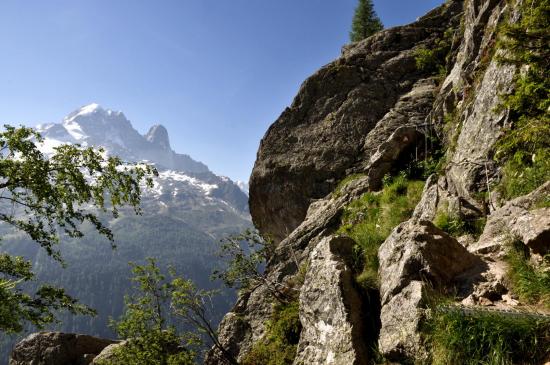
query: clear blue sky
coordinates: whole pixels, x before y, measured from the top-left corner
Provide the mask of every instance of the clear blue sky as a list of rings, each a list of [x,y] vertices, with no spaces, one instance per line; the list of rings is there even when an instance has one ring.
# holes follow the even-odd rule
[[[142,134],[154,123],[162,123],[169,131],[173,148],[207,164],[214,172],[242,180],[248,179],[260,140],[267,128],[291,102],[303,80],[317,69],[338,56],[342,45],[346,43],[356,0],[46,0],[0,0],[0,123],[35,125],[42,122],[58,122],[67,114],[81,105],[96,102],[107,108],[123,111]],[[375,0],[376,10],[387,27],[410,22],[443,0]]]

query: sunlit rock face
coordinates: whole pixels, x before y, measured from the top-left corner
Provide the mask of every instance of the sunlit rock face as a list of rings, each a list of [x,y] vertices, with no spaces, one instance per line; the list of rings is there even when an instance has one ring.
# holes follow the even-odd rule
[[[493,190],[501,175],[502,164],[494,159],[495,143],[510,124],[508,112],[498,107],[503,95],[513,87],[516,67],[498,62],[497,31],[508,15],[512,22],[519,18],[517,3],[501,0],[451,0],[409,25],[384,30],[363,41],[344,47],[341,57],[320,69],[303,83],[294,101],[268,129],[261,142],[250,181],[250,209],[253,222],[262,233],[276,242],[276,249],[266,268],[266,281],[283,286],[296,283],[305,269],[305,278],[298,293],[301,334],[293,364],[367,364],[373,348],[390,361],[412,363],[425,361],[429,351],[422,328],[430,308],[426,293],[435,290],[456,295],[456,304],[510,309],[514,302],[510,285],[505,279],[504,242],[511,234],[522,241],[535,262],[548,252],[548,207],[526,206],[526,202],[542,201],[540,195],[548,194],[548,183],[531,194],[507,203]],[[378,250],[378,288],[357,288],[357,283],[347,278],[357,276],[356,270],[332,244],[339,241],[343,248],[350,244],[338,240],[335,235],[346,231],[341,225],[347,207],[368,192],[374,195],[381,193],[385,175],[403,173],[416,162],[427,156],[436,157],[438,150],[445,151],[445,168],[427,178],[421,198],[408,220],[395,227]],[[220,340],[239,359],[243,359],[267,338],[266,325],[276,314],[265,284],[242,293],[237,304],[222,323]],[[445,75],[425,72],[415,63],[420,49],[433,50],[445,36],[450,44],[444,67]],[[448,234],[433,224],[440,213],[469,222],[488,222],[477,231]],[[218,364],[219,354],[213,349],[207,358],[207,364]],[[345,185],[338,185],[343,179],[354,175]]]

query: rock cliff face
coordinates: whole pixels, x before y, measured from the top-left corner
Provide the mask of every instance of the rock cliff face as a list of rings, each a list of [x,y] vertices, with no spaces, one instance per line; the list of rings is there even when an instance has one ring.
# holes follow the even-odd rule
[[[354,171],[364,170],[364,166],[384,141],[401,125],[413,126],[425,123],[426,115],[430,112],[435,85],[428,73],[417,70],[415,59],[416,50],[423,48],[434,48],[447,29],[457,27],[460,19],[461,2],[453,1],[435,10],[411,25],[389,29],[355,45],[347,47],[340,58],[324,67],[304,82],[292,104],[269,129],[261,142],[257,158],[250,181],[250,208],[255,226],[277,241],[281,241],[304,220],[308,207],[313,200],[322,198],[331,192],[340,180]]]
[[[340,58],[322,68],[303,83],[293,103],[268,130],[261,142],[250,182],[250,209],[256,228],[277,243],[276,252],[267,264],[265,274],[268,281],[291,286],[305,269],[305,279],[297,296],[301,333],[293,364],[367,364],[374,360],[373,346],[389,361],[408,363],[427,360],[429,353],[421,328],[429,307],[429,292],[454,292],[456,304],[509,308],[511,287],[505,279],[504,242],[511,234],[521,239],[533,255],[550,251],[548,209],[535,204],[548,195],[548,183],[529,195],[508,203],[492,189],[500,180],[502,166],[494,160],[495,144],[509,122],[507,110],[500,108],[502,94],[513,89],[516,67],[497,62],[496,38],[498,26],[506,19],[514,23],[519,17],[518,4],[503,0],[450,0],[412,24],[385,30],[361,42],[344,47]],[[354,278],[360,273],[357,263],[356,241],[339,235],[343,211],[366,193],[382,190],[384,176],[406,170],[417,161],[438,155],[438,144],[444,148],[445,168],[426,179],[421,199],[409,220],[397,226],[379,248],[378,289],[360,287]],[[266,287],[261,285],[242,293],[237,304],[220,325],[220,340],[235,357],[247,364],[247,357],[268,334],[268,323],[276,310]],[[487,224],[479,237],[462,232],[450,235],[431,223],[442,213],[472,222],[487,219]],[[445,74],[437,76],[416,64],[419,53],[441,47],[446,42]],[[212,350],[206,359],[206,364],[222,364],[225,360]],[[353,174],[355,178],[345,185],[338,183]]]

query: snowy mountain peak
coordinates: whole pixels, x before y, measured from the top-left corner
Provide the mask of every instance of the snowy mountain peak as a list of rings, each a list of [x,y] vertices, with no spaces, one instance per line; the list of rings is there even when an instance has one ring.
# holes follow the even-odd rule
[[[161,148],[169,150],[170,148],[170,144],[169,139],[168,132],[165,127],[159,124],[155,124],[157,125],[153,125],[145,136],[146,140],[152,143],[161,147]]]
[[[143,135],[133,128],[131,123],[122,112],[105,109],[95,102],[77,109],[64,118],[61,123],[39,125],[36,129],[45,138],[43,152],[49,154],[54,152],[54,148],[64,143],[77,143],[86,147],[92,146],[103,147],[109,155],[116,155],[129,162],[134,162],[146,160],[162,168],[190,173],[211,173],[206,165],[192,159],[189,155],[177,153],[171,149],[168,132],[163,125],[154,125],[147,134]]]
[[[203,163],[193,160],[189,155],[177,153],[171,149],[168,132],[165,127],[159,124],[153,125],[147,134],[142,135],[136,130],[122,112],[117,112],[103,108],[96,103],[92,103],[82,107],[69,114],[61,123],[45,124],[39,125],[36,129],[45,140],[39,145],[44,154],[54,154],[57,147],[65,143],[76,143],[85,147],[102,147],[108,155],[118,156],[125,161],[132,162],[146,161],[155,165],[161,173],[157,180],[159,192],[163,194],[171,190],[174,194],[173,199],[190,199],[194,196],[209,202],[213,199],[219,203],[228,204],[242,213],[247,211],[247,199],[236,184],[228,178],[215,175]]]
[[[95,103],[91,103],[83,106],[74,111],[64,118],[63,121],[64,124],[71,123],[76,121],[94,119],[109,119],[114,117],[114,119],[121,119],[124,121],[129,123],[122,112],[102,108],[99,104]]]
[[[79,114],[89,114],[99,110],[103,110],[103,108],[101,108],[99,104],[95,103],[91,103],[82,107],[78,110],[79,112]]]
[[[73,121],[76,117],[81,116],[92,114],[99,111],[103,111],[103,109],[99,104],[95,103],[92,103],[81,107],[74,111],[64,118],[64,122],[68,122]]]

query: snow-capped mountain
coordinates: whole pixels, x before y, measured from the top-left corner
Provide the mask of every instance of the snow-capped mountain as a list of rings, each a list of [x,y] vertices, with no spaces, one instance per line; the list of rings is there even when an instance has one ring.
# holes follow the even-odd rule
[[[94,103],[82,107],[69,114],[59,123],[45,124],[37,126],[37,131],[45,138],[40,148],[44,153],[49,154],[53,153],[55,147],[65,143],[72,143],[86,146],[103,147],[108,154],[118,156],[124,160],[130,162],[146,161],[155,165],[159,169],[160,175],[155,181],[155,186],[152,190],[145,193],[146,197],[157,199],[159,203],[167,204],[167,199],[201,199],[200,206],[221,204],[223,209],[232,208],[240,213],[247,214],[248,206],[247,196],[242,187],[225,177],[215,175],[203,163],[193,160],[190,156],[174,152],[170,145],[169,136],[165,127],[159,124],[153,125],[145,135],[141,135],[131,124],[122,112],[105,109]]]
[[[110,337],[114,336],[108,325],[109,317],[118,318],[123,308],[123,299],[130,286],[130,261],[141,263],[148,257],[154,257],[161,267],[173,266],[184,277],[193,279],[201,289],[217,288],[219,284],[210,282],[209,276],[219,263],[216,253],[219,248],[219,240],[228,235],[239,233],[251,226],[247,196],[238,185],[226,177],[214,175],[206,166],[187,155],[174,152],[171,147],[167,130],[162,125],[154,125],[145,136],[138,133],[123,113],[101,108],[98,104],[90,104],[71,113],[59,123],[40,125],[36,130],[45,138],[40,148],[45,154],[52,154],[56,146],[67,143],[74,143],[86,146],[102,147],[108,154],[116,155],[129,162],[147,161],[154,164],[160,172],[152,188],[144,190],[142,197],[142,215],[135,215],[131,209],[121,209],[119,217],[102,216],[112,229],[117,249],[112,251],[108,242],[88,228],[84,237],[80,239],[62,237],[60,248],[67,267],[63,268],[37,248],[36,243],[23,235],[13,235],[10,227],[0,225],[2,249],[13,254],[24,256],[33,262],[38,282],[48,282],[66,289],[83,303],[90,305],[99,312],[94,318],[64,316],[60,330]],[[234,302],[233,291],[223,290],[223,295],[215,299],[213,317],[217,322]],[[0,358],[9,350],[9,344],[0,344]]]
[[[39,125],[36,129],[46,138],[43,148],[44,152],[49,153],[53,152],[53,148],[63,143],[77,143],[83,146],[103,146],[111,155],[116,155],[127,161],[136,161],[147,160],[163,168],[196,173],[209,172],[207,166],[194,160],[188,155],[176,153],[171,149],[167,130],[161,125],[153,125],[147,134],[143,136],[136,131],[122,112],[105,109],[94,103],[79,108],[65,117],[61,123]]]

